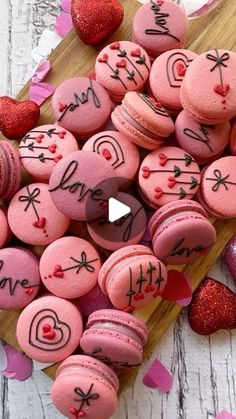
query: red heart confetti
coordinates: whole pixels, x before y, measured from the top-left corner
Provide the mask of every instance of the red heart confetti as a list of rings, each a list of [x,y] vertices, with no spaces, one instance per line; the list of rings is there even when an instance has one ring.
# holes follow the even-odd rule
[[[170,270],[169,272],[168,270],[167,282],[164,288],[161,293],[161,297],[166,300],[169,301],[177,301],[182,300],[188,298],[192,296],[192,290],[189,282],[187,277],[186,277],[180,272],[176,270]]]
[[[116,63],[116,67],[119,68],[126,68],[127,63],[125,59],[124,59],[120,60],[120,61]]]
[[[108,59],[109,58],[107,54],[103,54],[103,56],[98,58],[98,62],[103,63],[107,63]]]
[[[44,228],[46,223],[46,218],[44,217],[42,217],[32,223],[34,227],[41,229],[43,229]]]
[[[160,153],[159,156],[159,163],[161,166],[165,166],[165,164],[166,164],[168,160],[168,155],[167,157],[164,153]]]
[[[62,266],[58,264],[54,267],[53,273],[53,277],[54,276],[58,278],[62,278],[64,275],[64,273],[62,271]]]
[[[216,93],[222,96],[223,97],[225,97],[228,93],[230,89],[230,85],[228,84],[226,84],[222,85],[218,84],[214,86],[214,90],[215,92]]]

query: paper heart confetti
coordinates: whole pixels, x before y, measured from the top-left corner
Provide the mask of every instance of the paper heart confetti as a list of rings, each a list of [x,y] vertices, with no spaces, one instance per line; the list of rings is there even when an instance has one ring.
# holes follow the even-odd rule
[[[28,379],[32,374],[33,368],[33,364],[32,360],[25,355],[19,352],[15,349],[9,345],[4,345],[4,349],[6,352],[8,362],[6,368],[2,373],[6,378],[15,379],[20,381],[24,381]]]
[[[32,81],[29,88],[29,96],[30,100],[40,106],[48,98],[55,92],[55,88],[56,87],[51,84],[43,82],[42,81],[46,78],[50,71],[51,67],[50,61],[48,60],[42,60],[39,65],[36,69],[32,77]]]
[[[64,37],[70,32],[73,27],[73,24],[71,15],[67,13],[61,12],[57,17],[55,25],[55,28],[59,36]]]
[[[228,412],[225,410],[224,410],[220,412],[215,419],[236,419],[236,415],[233,415]]]
[[[168,270],[167,282],[161,294],[162,298],[168,301],[178,301],[192,297],[192,289],[188,278],[180,272],[176,270],[170,270],[169,272]]]
[[[61,0],[61,4],[60,5],[62,10],[66,13],[71,14],[71,6],[72,0]]]
[[[172,389],[173,383],[173,378],[169,372],[166,368],[161,362],[160,360],[156,359],[154,359],[156,360],[152,363],[144,377],[143,380],[144,385],[153,389],[158,388],[161,392],[165,393],[170,391]]]
[[[201,335],[209,335],[221,329],[229,330],[236,328],[236,294],[233,292],[223,284],[213,279],[207,278],[197,289],[194,294],[189,310],[188,318],[190,326],[195,332]]]

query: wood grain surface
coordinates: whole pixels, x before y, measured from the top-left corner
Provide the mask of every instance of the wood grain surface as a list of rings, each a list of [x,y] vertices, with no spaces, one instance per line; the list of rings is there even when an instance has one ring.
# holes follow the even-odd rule
[[[225,0],[223,9],[222,7],[212,12],[209,16],[191,23],[187,45],[188,47],[197,52],[201,52],[207,49],[218,47],[236,49],[236,44],[233,34],[234,29],[233,19],[227,22],[229,14],[236,17],[236,4],[229,0]],[[63,80],[76,74],[82,75],[87,73],[93,66],[97,51],[89,47],[82,48],[79,41],[72,32],[61,44],[52,55],[51,61],[53,65],[53,70],[49,80],[56,84]],[[178,306],[170,304],[161,301],[156,307],[156,303],[147,309],[143,310],[139,315],[146,320],[148,325],[151,329],[151,338],[148,343],[145,356],[147,358],[180,310]],[[220,239],[215,247],[208,256],[198,261],[193,265],[187,267],[185,271],[192,276],[194,283],[194,288],[200,282],[219,255],[223,249],[226,242],[230,236],[236,229],[236,224],[234,220],[226,223],[222,221],[217,221],[216,226]],[[11,315],[2,312],[0,315],[0,335],[13,344],[16,344],[14,330],[18,312]],[[130,35],[130,25],[129,20],[138,4],[133,1],[129,0],[123,3],[128,7],[126,16],[127,20],[122,29],[126,35],[117,34],[113,39],[126,38]],[[49,105],[43,107],[42,123],[50,121]],[[181,318],[175,327],[175,338],[185,334],[179,328],[183,321]],[[64,67],[61,58],[63,55],[70,58],[70,68]],[[153,413],[148,416],[137,416],[143,418],[149,417],[156,418],[163,417],[168,418],[172,416],[156,416]],[[12,80],[8,77],[7,84],[9,86],[9,93],[12,93]],[[27,96],[27,87],[20,94],[21,99]],[[121,377],[122,385],[127,383],[127,376]],[[49,374],[53,375],[54,371],[49,370]],[[179,407],[182,403],[184,408],[184,402],[183,397]],[[24,70],[24,75],[27,71],[29,65]],[[130,412],[129,418],[135,417]],[[127,399],[124,394],[121,400]],[[140,410],[136,404],[136,412]],[[177,416],[180,417],[186,417],[190,418],[192,416]],[[181,348],[181,342],[178,342],[179,348]],[[184,394],[185,389],[183,387],[181,391]],[[133,392],[136,385],[131,387]],[[125,417],[123,411],[123,415],[115,417]],[[216,394],[214,400],[218,400]],[[217,411],[217,405],[213,408]],[[195,419],[201,416],[193,416]],[[60,67],[60,74],[57,72]],[[85,67],[82,63],[86,62]],[[183,360],[181,355],[179,359]]]

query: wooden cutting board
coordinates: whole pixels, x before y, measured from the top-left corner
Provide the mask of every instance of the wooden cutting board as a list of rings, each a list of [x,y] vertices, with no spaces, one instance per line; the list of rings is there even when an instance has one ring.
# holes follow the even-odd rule
[[[236,0],[223,0],[218,7],[206,16],[191,22],[187,40],[186,47],[198,53],[217,48],[230,49],[236,51],[236,38],[235,34],[236,14]],[[81,43],[73,30],[51,54],[50,58],[52,69],[47,81],[57,85],[67,78],[86,75],[89,71],[93,69],[97,53],[101,48],[95,48],[87,46]],[[150,337],[145,349],[145,358],[149,355],[170,325],[180,312],[181,308],[175,304],[159,300],[155,300],[152,304],[137,312],[137,316],[145,320],[150,332]],[[236,220],[213,220],[218,236],[218,241],[208,254],[191,265],[177,267],[192,278],[193,289],[195,289],[221,254],[227,242],[236,230]],[[20,312],[8,312],[0,311],[0,336],[10,344],[19,348],[15,337],[16,323]],[[132,19],[140,4],[135,0],[122,0],[125,10],[125,18],[121,27],[110,40],[131,39]],[[40,122],[42,124],[53,122],[50,106],[50,99],[42,106]],[[130,373],[120,373],[121,391],[132,380],[135,374],[135,369]],[[28,83],[18,95],[18,99],[26,99],[28,95]],[[51,377],[55,379],[56,364],[44,371]],[[201,74],[199,68],[199,79]]]

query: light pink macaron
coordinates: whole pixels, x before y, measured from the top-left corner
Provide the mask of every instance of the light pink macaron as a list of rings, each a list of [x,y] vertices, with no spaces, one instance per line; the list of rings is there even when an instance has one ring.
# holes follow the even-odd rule
[[[154,62],[151,69],[149,81],[149,86],[153,97],[157,100],[161,102],[164,107],[168,109],[169,112],[176,114],[183,108],[180,99],[180,88],[187,69],[190,64],[198,55],[189,50],[181,49],[173,49],[175,50],[168,51],[158,57]]]
[[[109,118],[111,111],[111,101],[105,89],[98,83],[96,81],[86,77],[77,77],[66,80],[58,86],[52,98],[52,111],[59,125],[69,130],[79,139],[85,139],[94,134],[103,128]]]
[[[174,124],[168,112],[159,102],[145,94],[133,92],[129,92],[125,96],[120,106],[116,107],[112,114],[112,120],[115,126],[127,139],[141,147],[151,150],[157,149],[162,145],[164,137],[168,137],[174,130]]]
[[[165,205],[154,213],[149,224],[150,235],[152,239],[153,251],[156,256],[165,263],[175,265],[185,264],[193,262],[209,251],[209,250],[216,241],[216,232],[214,226],[209,222],[205,209],[199,204],[190,200],[183,200],[169,203]]]
[[[138,9],[133,20],[133,32],[132,37],[133,41],[142,46],[147,52],[152,59],[166,51],[182,47],[186,38],[188,26],[188,18],[183,8],[172,2],[164,0],[152,0]]]
[[[21,181],[21,168],[19,154],[18,150],[11,144],[7,141],[1,140],[0,145],[0,198],[3,199],[10,200],[19,189]]]
[[[98,55],[95,66],[96,79],[101,85],[105,87],[113,101],[120,103],[125,95],[128,91],[143,91],[149,76],[150,68],[151,67],[150,60],[145,50],[135,43],[128,41],[117,41],[105,47]]]
[[[26,307],[21,314],[18,320],[16,333],[19,344],[24,352],[31,358],[37,361],[45,363],[54,363],[63,360],[75,351],[79,344],[82,333],[82,317],[77,307],[69,301],[53,296],[45,296],[36,300]]]
[[[21,240],[26,243],[34,245],[44,245],[52,242],[63,235],[69,227],[69,219],[56,208],[52,200],[48,189],[48,185],[43,183],[33,183],[22,188],[13,198],[10,203],[8,211],[8,222],[13,233]]]
[[[181,86],[181,101],[183,108],[191,114],[198,122],[209,124],[219,124],[234,117],[236,113],[236,80],[235,75],[236,57],[236,53],[231,51],[219,49],[215,49],[204,53],[198,56],[190,65],[187,71]]]
[[[33,178],[38,181],[48,181],[53,168],[62,157],[71,152],[78,150],[78,145],[74,136],[67,130],[55,124],[50,124],[37,127],[28,133],[26,135],[22,140],[19,146],[19,150],[21,162],[22,165]]]
[[[131,245],[116,251],[110,256],[102,266],[98,278],[99,284],[104,293],[108,295],[114,307],[129,313],[144,306],[152,301],[160,295],[167,281],[167,273],[165,265],[153,255],[152,250],[143,245]]]
[[[68,298],[77,298],[89,292],[97,283],[98,274],[101,264],[99,255],[95,248],[87,241],[78,237],[69,236],[58,239],[49,245],[44,252],[40,260],[40,272],[42,280],[47,289],[55,295],[59,297]]]
[[[7,216],[7,212],[5,208],[1,207],[0,208],[0,249],[4,247],[10,240],[12,236],[12,234],[8,223]]]
[[[191,117],[184,109],[178,116],[175,123],[175,134],[178,145],[188,153],[189,153],[194,157],[198,164],[206,164],[211,162],[220,156],[227,145],[229,141],[230,125],[228,121],[217,125],[211,125],[201,124]]]
[[[235,155],[236,155],[236,123],[234,120],[234,122],[231,129],[230,136],[230,149],[232,154]]]
[[[144,322],[136,318],[132,315],[119,310],[99,310],[90,315],[87,322],[86,329],[83,334],[80,342],[80,346],[87,355],[90,355],[106,363],[111,366],[116,367],[138,366],[142,363],[143,349],[147,341],[148,335],[148,330]]]
[[[73,355],[66,359],[58,368],[56,379],[52,386],[51,393],[52,401],[55,407],[64,415],[70,419],[76,419],[82,417],[89,419],[109,419],[113,414],[115,410],[117,402],[117,392],[119,388],[119,381],[114,371],[102,362],[89,356],[81,355]]]
[[[108,161],[115,171],[117,178],[118,178],[119,188],[124,189],[130,185],[134,179],[137,172],[139,166],[140,158],[139,152],[135,144],[132,143],[126,138],[127,137],[116,131],[104,131],[98,134],[97,134],[92,137],[84,144],[83,149],[84,150],[96,152],[98,154]]]
[[[189,199],[193,197],[197,191],[200,184],[200,170],[198,165],[193,157],[182,149],[177,147],[163,147],[150,153],[143,161],[140,168],[138,183],[141,196],[146,203],[152,208],[158,208],[167,203],[172,201],[184,199],[184,198]]]

